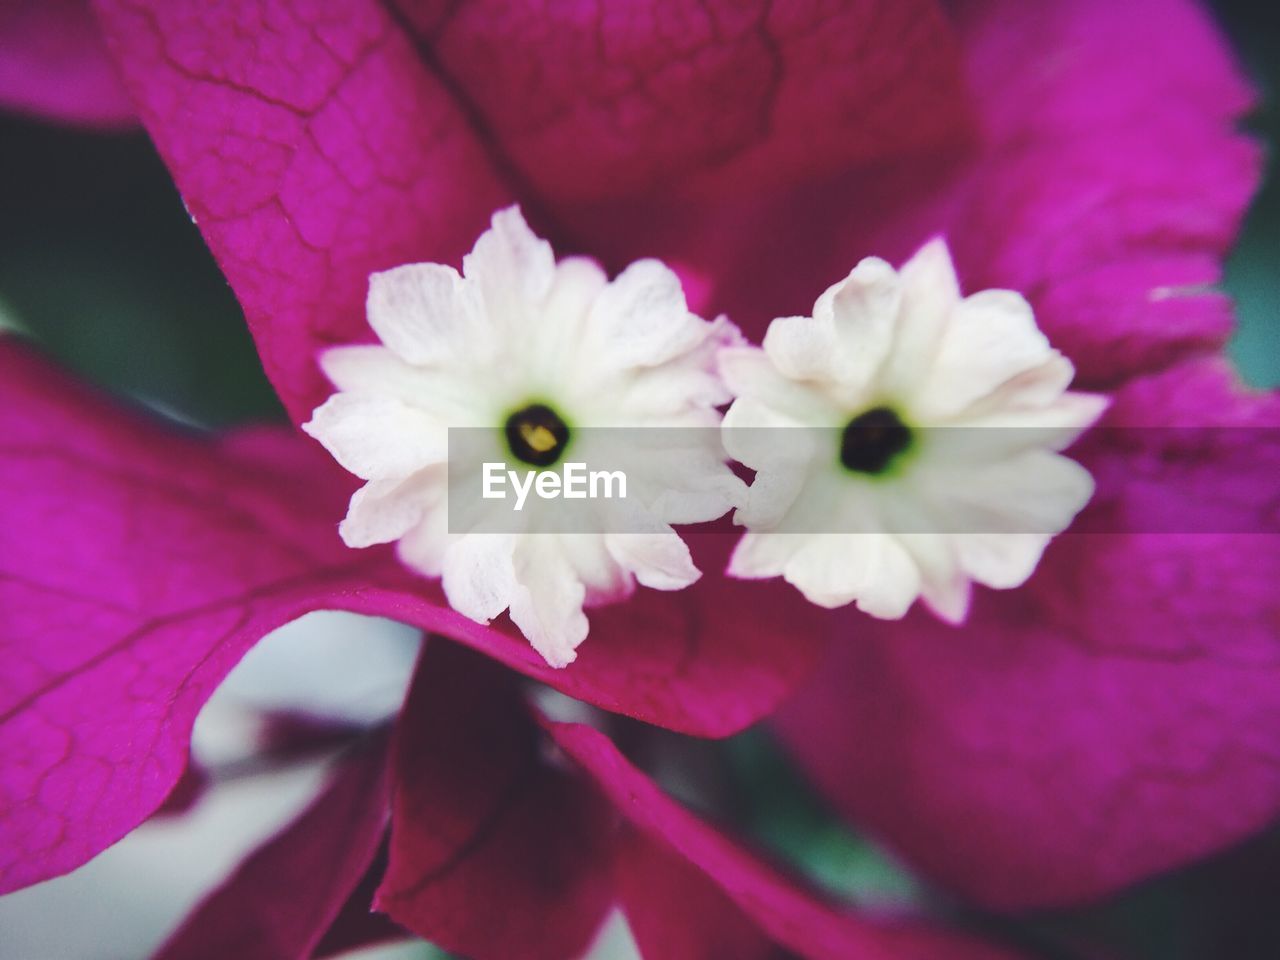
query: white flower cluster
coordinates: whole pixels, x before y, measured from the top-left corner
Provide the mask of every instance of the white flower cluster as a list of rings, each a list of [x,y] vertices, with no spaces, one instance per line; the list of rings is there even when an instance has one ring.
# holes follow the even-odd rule
[[[589,631],[584,606],[620,600],[640,586],[679,590],[700,576],[674,525],[710,521],[732,510],[747,531],[733,555],[729,574],[751,578],[783,576],[815,603],[832,607],[852,602],[877,617],[901,617],[918,596],[946,620],[963,620],[972,581],[1006,589],[1028,578],[1050,538],[1067,526],[1093,493],[1089,473],[1057,452],[1102,413],[1104,399],[1066,391],[1074,369],[1040,334],[1027,301],[1011,291],[986,291],[962,299],[944,243],[933,241],[899,271],[870,258],[818,299],[811,316],[775,319],[761,348],[746,346],[728,320],[705,321],[689,311],[677,276],[657,260],[638,261],[611,281],[594,262],[576,257],[558,262],[512,207],[499,212],[458,271],[438,264],[406,265],[371,277],[367,317],[381,344],[332,348],[321,359],[337,391],[304,426],[348,470],[369,482],[354,495],[339,533],[352,548],[396,541],[402,562],[427,576],[440,576],[451,606],[481,623],[506,612],[551,666],[566,666]],[[520,526],[495,530],[449,529],[450,434],[457,427],[483,438],[473,468],[502,459],[536,472],[592,456],[587,436],[598,428],[662,428],[654,438],[684,431],[680,443],[627,441],[626,470],[625,525],[579,530],[540,525],[534,510],[519,514]],[[732,472],[730,456],[757,471],[749,488]]]

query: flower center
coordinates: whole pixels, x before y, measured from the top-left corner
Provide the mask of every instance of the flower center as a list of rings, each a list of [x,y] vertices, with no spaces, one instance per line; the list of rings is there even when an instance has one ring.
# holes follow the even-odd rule
[[[559,415],[545,404],[535,403],[518,410],[507,419],[504,430],[509,447],[517,458],[533,466],[545,467],[556,463],[567,446],[569,438],[569,429]]]
[[[841,463],[849,470],[857,473],[878,474],[883,473],[899,455],[911,445],[912,433],[893,410],[887,407],[875,407],[856,416],[845,427],[841,438],[840,457]]]

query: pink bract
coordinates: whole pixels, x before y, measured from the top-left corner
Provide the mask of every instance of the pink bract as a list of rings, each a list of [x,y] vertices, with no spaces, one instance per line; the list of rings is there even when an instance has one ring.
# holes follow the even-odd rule
[[[1131,383],[1119,392],[1105,428],[1082,445],[1079,455],[1099,480],[1099,491],[1073,532],[1053,544],[1029,585],[1013,596],[981,594],[965,627],[954,630],[918,613],[899,625],[849,621],[846,641],[830,644],[827,662],[775,722],[796,755],[845,814],[894,842],[938,879],[998,908],[1080,900],[1208,853],[1267,825],[1280,802],[1280,746],[1274,737],[1280,706],[1276,627],[1280,619],[1280,539],[1275,532],[1276,479],[1280,472],[1280,399],[1243,391],[1223,361],[1203,361]],[[1170,505],[1195,517],[1201,503],[1219,504],[1218,533],[1174,533],[1165,514]],[[1171,503],[1159,475],[1177,472],[1188,495]],[[1214,461],[1202,461],[1205,432],[1167,429],[1214,426]]]
[[[279,960],[311,957],[372,862],[384,835],[387,818],[387,772],[385,738],[373,737],[371,742],[356,744],[349,756],[339,759],[336,771],[320,796],[301,817],[242,863],[216,893],[206,899],[158,951],[155,960],[226,960]]]
[[[459,646],[432,640],[424,652],[388,757],[380,731],[352,743],[338,760],[330,783],[308,810],[250,857],[218,891],[210,895],[160,953],[161,958],[237,957],[303,960],[335,937],[329,928],[343,903],[367,905],[367,880],[384,875],[373,905],[401,926],[476,960],[556,960],[581,955],[610,911],[621,912],[645,956],[682,960],[724,956],[747,960],[797,956],[817,960],[1012,960],[1009,952],[942,928],[863,917],[825,902],[674,802],[622,756],[606,735],[584,725],[551,722],[529,704],[514,674]],[[376,853],[388,811],[388,783],[392,820],[386,865]],[[355,941],[384,939],[398,928],[384,920]]]
[[[556,960],[581,954],[609,908],[622,910],[644,955],[671,960],[699,960],[735,946],[734,957],[763,958],[790,953],[814,960],[839,960],[854,956],[871,960],[1000,960],[1006,952],[957,935],[923,927],[875,922],[824,903],[673,801],[625,759],[605,734],[585,725],[551,722],[525,704],[510,674],[462,648],[432,642],[424,655],[399,728],[389,870],[374,904],[400,923],[448,949],[484,960]],[[492,904],[501,904],[502,923],[494,923]]]
[[[0,535],[0,602],[6,617],[0,647],[6,665],[0,683],[0,890],[10,890],[73,869],[127,833],[159,807],[186,767],[191,726],[201,706],[244,653],[267,632],[315,609],[338,609],[389,616],[477,647],[505,664],[601,706],[704,735],[727,735],[772,710],[800,680],[818,652],[818,631],[802,627],[810,613],[792,600],[758,611],[743,601],[747,588],[714,577],[679,595],[655,595],[596,615],[596,643],[569,672],[549,669],[512,628],[482,627],[448,609],[437,586],[407,573],[387,550],[349,552],[333,530],[348,485],[335,466],[292,429],[262,428],[211,441],[119,407],[61,374],[24,346],[0,338],[0,481],[6,491]],[[729,610],[723,630],[707,630],[712,610]],[[785,661],[774,656],[782,637],[791,637]],[[714,536],[706,542],[715,557],[728,543]]]
[[[808,307],[815,294],[867,253],[899,261],[931,234],[946,233],[967,289],[1008,285],[1027,294],[1047,335],[1077,362],[1080,387],[1120,391],[1115,417],[1274,425],[1274,402],[1241,395],[1211,360],[1232,326],[1228,302],[1211,288],[1260,169],[1258,147],[1236,128],[1253,98],[1206,13],[1189,0],[1100,0],[849,3],[832,14],[809,4],[669,4],[663,18],[566,4],[553,29],[531,30],[520,6],[345,3],[318,14],[279,0],[212,5],[186,0],[98,0],[95,6],[131,97],[244,308],[269,375],[296,420],[327,394],[314,357],[321,346],[369,338],[361,304],[369,271],[417,260],[458,261],[494,208],[518,198],[560,250],[592,253],[614,268],[640,255],[661,255],[701,282],[706,311],[728,310],[747,330]],[[343,552],[333,532],[345,483],[314,483],[309,449],[282,433],[207,444],[117,413],[6,352],[5,403],[6,483],[18,492],[3,530],[6,608],[19,611],[5,642],[3,757],[8,888],[75,866],[139,822],[177,779],[195,710],[247,646],[271,626],[322,605],[385,615],[437,630],[592,703],[698,733],[726,734],[769,712],[812,664],[823,625],[779,593],[709,577],[678,600],[648,597],[596,615],[591,642],[568,675],[550,678],[511,633],[474,626],[443,607],[436,587],[409,577],[384,555]],[[971,623],[957,632],[917,617],[896,628],[849,617],[818,686],[781,721],[800,758],[837,802],[944,881],[992,906],[1013,907],[1086,898],[1205,853],[1265,824],[1280,803],[1273,538],[1097,533],[1065,537],[1024,592],[979,597]],[[1159,500],[1161,486],[1119,454],[1089,452],[1117,503]],[[1250,450],[1195,465],[1203,484],[1239,487],[1243,512],[1269,509],[1274,490],[1238,480]],[[1173,458],[1148,451],[1157,478]],[[757,94],[724,102],[726,84]]]
[[[565,4],[553,15],[487,1],[450,8],[356,0],[312,17],[283,2],[241,2],[213,10],[197,2],[108,3],[97,6],[126,83],[189,208],[240,298],[269,375],[295,419],[303,419],[330,392],[313,359],[319,347],[368,337],[363,307],[369,273],[412,261],[458,262],[497,208],[519,198],[539,229],[565,252],[611,253],[568,207],[576,201],[598,201],[609,184],[667,192],[670,183],[700,173],[717,195],[752,188],[752,170],[765,169],[787,183],[812,171],[816,156],[824,169],[894,155],[944,135],[955,122],[955,49],[943,18],[930,2],[857,2],[831,15],[787,7],[743,13],[734,3],[665,5],[661,13],[624,9],[603,16],[595,4]],[[768,94],[773,107],[764,117],[735,93],[725,110],[726,90],[745,83]],[[826,130],[827,150],[802,149],[791,132]]]

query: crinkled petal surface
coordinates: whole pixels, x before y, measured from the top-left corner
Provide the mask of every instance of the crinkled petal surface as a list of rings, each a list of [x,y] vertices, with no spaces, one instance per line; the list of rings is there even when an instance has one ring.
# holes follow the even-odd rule
[[[409,263],[432,261],[457,264],[494,211],[512,197],[444,80],[423,58],[380,3],[368,0],[311,8],[277,0],[211,6],[196,0],[142,2],[106,0],[96,6],[126,83],[192,214],[241,301],[269,376],[295,419],[302,420],[329,392],[315,360],[318,347],[368,338],[364,304],[370,273]]]
[[[833,7],[815,3],[674,2],[661,7],[483,2],[450,8],[419,0],[397,3],[418,44],[474,105],[499,146],[524,175],[525,188],[560,208],[579,202],[694,183],[712,196],[897,155],[948,135],[956,122],[956,51],[937,3],[917,1],[856,0]]]
[[[312,357],[317,346],[366,336],[362,302],[370,272],[424,259],[455,264],[497,206],[518,198],[557,247],[586,250],[614,267],[653,254],[712,282],[701,311],[727,310],[745,329],[761,332],[768,319],[805,312],[814,295],[868,254],[899,263],[931,235],[946,233],[967,289],[1012,288],[1028,296],[1044,334],[1077,363],[1085,387],[1104,384],[1223,341],[1231,328],[1227,301],[1209,290],[1261,167],[1258,146],[1236,126],[1254,99],[1207,14],[1190,0],[1065,0],[1033,9],[1014,0],[965,0],[944,17],[932,3],[859,2],[832,14],[808,5],[681,4],[653,13],[569,5],[550,17],[540,8],[481,2],[450,7],[357,0],[323,16],[280,0],[247,0],[218,9],[190,0],[97,0],[97,8],[127,84],[199,225],[242,301],[271,378],[299,419],[328,393]]]
[[[398,922],[448,950],[483,960],[563,960],[584,951],[608,905],[610,821],[607,808],[575,775],[544,762],[536,728],[521,695],[515,675],[449,644],[429,642],[400,720],[394,750],[393,818],[389,865],[374,905]]]
[[[569,672],[551,670],[508,623],[486,628],[448,609],[438,585],[409,574],[384,547],[354,553],[343,546],[334,526],[350,486],[319,451],[291,430],[263,429],[216,442],[159,425],[78,386],[15,340],[0,339],[0,606],[5,611],[0,652],[0,889],[12,889],[70,870],[123,836],[160,806],[186,766],[191,725],[202,704],[248,648],[267,632],[314,609],[338,609],[393,618],[460,641],[586,701],[689,732],[720,737],[742,728],[772,710],[814,665],[823,628],[801,604],[778,594],[763,595],[752,608],[741,583],[702,583],[678,594],[650,594],[622,607],[591,612],[597,639]],[[721,564],[728,538],[710,536],[701,560]]]
[[[901,263],[933,235],[945,234],[966,290],[1009,288],[1025,294],[1046,337],[1077,364],[1083,388],[1097,387],[1225,342],[1231,326],[1229,303],[1211,288],[1261,170],[1260,149],[1238,124],[1255,100],[1206,10],[1191,0],[1063,0],[1033,5],[1011,0],[962,0],[950,6],[965,73],[956,86],[968,92],[970,135],[966,145],[929,150],[894,163],[866,165],[827,178],[796,178],[786,185],[698,203],[679,196],[620,197],[580,214],[580,229],[594,252],[616,266],[637,249],[692,269],[712,283],[702,311],[725,311],[757,341],[772,318],[807,313],[813,297],[867,255]]]
[[[388,813],[385,737],[377,736],[340,759],[328,785],[305,813],[252,854],[220,888],[206,899],[156,954],[156,960],[308,960],[373,861],[385,831]]]
[[[1090,898],[1223,847],[1268,824],[1280,803],[1280,593],[1280,537],[1275,534],[1280,451],[1280,399],[1242,393],[1223,362],[1202,361],[1133,383],[1118,394],[1108,424],[1126,426],[1124,433],[1102,430],[1079,450],[1100,484],[1096,498],[1080,519],[1080,531],[1055,540],[1029,584],[1016,594],[975,593],[970,619],[958,630],[917,611],[899,625],[849,623],[847,643],[832,643],[826,665],[780,715],[777,725],[797,757],[845,814],[885,837],[933,876],[994,908],[1017,908]],[[1171,525],[1170,507],[1195,520],[1202,504],[1214,504],[1211,520],[1221,532],[1178,533]],[[1212,460],[1204,460],[1204,434],[1141,426],[1215,424]]]
[[[1040,329],[1077,366],[1081,385],[1108,383],[1223,343],[1231,329],[1230,303],[1213,286],[1221,277],[1221,264],[1261,172],[1261,150],[1238,123],[1255,98],[1234,64],[1229,47],[1204,6],[1187,0],[1148,0],[1113,5],[1102,0],[1068,0],[1035,9],[1014,0],[967,0],[958,7],[971,90],[982,113],[982,151],[954,196],[950,221],[945,226],[965,289],[1012,288],[1030,298]]]
[[[370,272],[427,260],[456,265],[495,209],[517,198],[556,245],[600,255],[585,216],[571,206],[620,190],[665,192],[672,178],[702,179],[713,194],[753,188],[762,175],[785,178],[896,154],[947,136],[957,119],[957,54],[942,14],[930,0],[862,0],[832,13],[817,6],[683,2],[652,10],[572,4],[546,8],[487,1],[454,6],[362,0],[314,8],[279,0],[245,0],[215,7],[195,0],[97,0],[96,6],[124,78],[191,211],[243,305],[268,373],[294,417],[302,420],[328,393],[313,356],[320,345],[367,338],[362,301]],[[636,244],[623,263],[645,254]]]
[[[87,0],[0,0],[0,107],[26,113],[48,120],[106,128],[129,127],[136,123],[135,112],[108,55]]]

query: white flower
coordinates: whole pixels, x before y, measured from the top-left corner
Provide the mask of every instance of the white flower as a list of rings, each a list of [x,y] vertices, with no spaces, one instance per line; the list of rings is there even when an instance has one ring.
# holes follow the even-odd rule
[[[783,577],[817,605],[835,607],[851,603],[879,618],[899,619],[919,596],[945,621],[960,623],[967,613],[972,581],[999,589],[1018,587],[1031,575],[1051,537],[1065,529],[1094,492],[1089,472],[1058,453],[1104,412],[1106,398],[1066,391],[1075,370],[1038,329],[1029,303],[1012,291],[987,290],[962,299],[946,244],[935,239],[898,271],[880,259],[868,258],[816,301],[812,316],[774,319],[760,349],[734,346],[721,352],[721,373],[737,397],[722,424],[728,452],[757,472],[746,502],[734,518],[748,529],[734,552],[728,572],[742,578]]]
[[[535,236],[515,207],[498,212],[458,271],[439,264],[409,264],[370,277],[367,316],[382,345],[336,347],[325,352],[320,362],[337,389],[304,426],[345,468],[369,482],[353,496],[339,533],[352,548],[396,541],[405,564],[427,576],[441,576],[451,606],[483,623],[505,611],[550,665],[566,666],[589,630],[583,605],[616,601],[641,585],[666,590],[682,589],[699,577],[686,546],[669,524],[712,520],[741,499],[742,486],[725,463],[716,408],[730,399],[715,370],[716,351],[737,336],[727,321],[708,323],[689,312],[678,278],[657,260],[639,260],[610,282],[595,262],[575,257],[556,263],[549,244]],[[628,493],[625,503],[584,507],[577,529],[539,529],[538,511],[503,514],[496,532],[450,531],[450,479],[464,474],[479,483],[481,464],[449,462],[451,428],[467,428],[475,457],[508,461],[528,472],[556,467],[571,444],[575,462],[599,454],[599,428],[675,427],[684,442],[646,445],[633,430],[612,451],[626,460]]]

